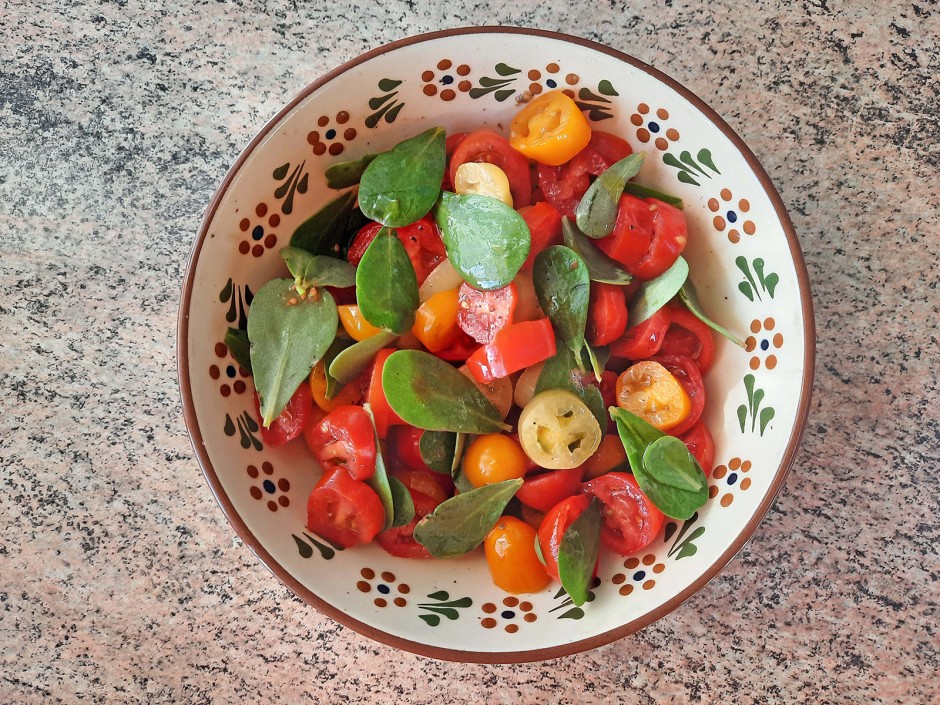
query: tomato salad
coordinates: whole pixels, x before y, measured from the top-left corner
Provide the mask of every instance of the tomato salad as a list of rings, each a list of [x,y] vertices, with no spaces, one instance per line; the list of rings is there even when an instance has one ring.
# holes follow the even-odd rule
[[[558,579],[577,605],[585,602],[601,548],[627,556],[656,541],[666,518],[686,519],[705,503],[714,454],[712,437],[702,418],[706,395],[703,378],[714,358],[713,330],[740,342],[702,313],[682,257],[689,235],[680,200],[633,182],[644,159],[614,134],[593,130],[573,100],[559,90],[532,99],[513,120],[508,138],[488,129],[449,135],[441,128],[426,130],[385,152],[330,166],[326,182],[343,193],[298,228],[282,255],[291,276],[265,283],[252,302],[246,331],[229,329],[228,347],[253,374],[263,441],[272,448],[302,436],[323,472],[308,501],[307,529],[342,548],[375,541],[393,556],[417,559],[459,556],[482,546],[495,584],[510,593],[536,593]]]

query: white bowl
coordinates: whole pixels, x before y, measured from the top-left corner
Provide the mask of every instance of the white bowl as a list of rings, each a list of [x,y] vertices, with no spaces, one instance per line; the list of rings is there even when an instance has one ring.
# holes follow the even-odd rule
[[[219,504],[239,536],[292,592],[338,621],[386,644],[442,659],[485,662],[517,662],[551,658],[593,648],[630,634],[673,610],[716,575],[750,537],[784,481],[808,413],[814,365],[814,327],[811,296],[801,251],[787,213],[768,176],[738,136],[703,102],[672,79],[628,56],[586,40],[546,32],[508,28],[470,28],[417,36],[370,51],[311,84],[266,125],[236,161],[211,202],[194,247],[181,299],[178,360],[185,417],[200,465]],[[557,585],[519,600],[493,586],[480,551],[454,561],[412,561],[392,557],[375,545],[336,552],[305,530],[305,501],[319,473],[302,442],[275,449],[263,448],[253,415],[252,386],[221,342],[228,326],[244,326],[248,294],[284,270],[278,252],[299,224],[337,194],[326,188],[323,173],[328,164],[383,149],[430,126],[442,125],[450,132],[488,126],[504,133],[522,98],[555,87],[570,89],[596,128],[617,133],[648,155],[638,181],[683,198],[690,231],[687,257],[704,308],[723,325],[750,337],[748,353],[718,337],[714,367],[706,377],[707,401],[704,417],[715,438],[717,467],[710,481],[711,499],[690,522],[669,524],[663,537],[632,559],[608,555],[602,560],[592,601],[577,609]]]

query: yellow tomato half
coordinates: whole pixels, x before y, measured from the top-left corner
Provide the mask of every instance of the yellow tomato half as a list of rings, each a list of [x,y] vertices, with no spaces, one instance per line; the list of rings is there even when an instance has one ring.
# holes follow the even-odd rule
[[[691,402],[687,393],[675,377],[660,363],[652,361],[643,361],[633,365],[621,374],[617,381],[616,392],[618,406],[637,415],[661,431],[667,431],[678,426],[688,417],[691,411]]]
[[[551,580],[535,551],[536,530],[528,524],[509,515],[501,517],[484,541],[485,554],[494,584],[507,592],[515,594],[540,592]]]
[[[570,160],[588,144],[591,138],[591,129],[587,120],[581,112],[574,100],[558,89],[546,93],[535,99],[516,115],[511,124],[509,141],[511,146],[529,158],[547,165],[558,166]]]
[[[361,313],[358,306],[354,305],[339,305],[337,308],[339,318],[343,327],[352,338],[357,341],[361,341],[380,333],[382,329],[374,326],[367,321]]]
[[[459,336],[460,330],[457,323],[458,301],[458,290],[454,289],[437,293],[420,305],[415,315],[415,322],[412,329],[413,334],[430,352],[437,352],[446,348],[455,343]]]

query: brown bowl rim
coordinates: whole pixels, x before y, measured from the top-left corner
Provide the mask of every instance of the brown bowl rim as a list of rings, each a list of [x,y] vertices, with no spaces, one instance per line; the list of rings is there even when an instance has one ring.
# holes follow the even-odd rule
[[[424,656],[448,661],[482,663],[524,663],[558,658],[597,648],[625,637],[651,624],[677,608],[716,576],[750,539],[782,487],[799,445],[809,414],[815,363],[815,320],[808,273],[796,233],[785,207],[770,178],[746,144],[720,116],[694,93],[669,76],[633,57],[591,40],[552,31],[506,26],[484,26],[449,29],[417,35],[383,45],[343,64],[310,83],[266,124],[239,156],[224,178],[209,205],[197,235],[184,278],[178,318],[177,362],[183,414],[198,462],[217,502],[238,536],[276,577],[299,597],[336,621],[378,642]],[[207,453],[196,417],[189,375],[189,311],[197,262],[211,222],[234,177],[253,150],[294,107],[321,86],[354,67],[383,54],[411,45],[457,35],[491,33],[531,35],[571,43],[606,54],[637,68],[673,89],[697,108],[731,140],[757,176],[786,234],[800,289],[804,324],[804,367],[796,419],[785,453],[769,491],[749,522],[728,548],[691,585],[656,609],[625,624],[586,639],[544,648],[519,651],[488,652],[468,651],[432,646],[395,636],[358,620],[325,601],[303,585],[269,554],[239,516],[224,490]]]

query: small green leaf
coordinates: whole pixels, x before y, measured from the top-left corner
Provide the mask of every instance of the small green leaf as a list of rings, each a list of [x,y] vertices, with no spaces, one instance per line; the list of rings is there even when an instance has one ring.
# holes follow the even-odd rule
[[[273,279],[262,286],[253,299],[248,320],[248,336],[251,343],[251,364],[255,383],[261,402],[261,412],[264,426],[268,427],[284,408],[300,384],[305,381],[311,369],[324,355],[335,338],[338,320],[336,305],[331,295],[325,290],[316,298],[309,296],[303,299],[295,292],[293,279]]]
[[[383,331],[362,341],[359,341],[339,352],[329,365],[327,374],[342,384],[348,384],[358,377],[368,366],[380,350],[389,346],[398,338],[395,334]]]
[[[445,168],[445,130],[437,126],[400,143],[389,151],[377,155],[365,169],[362,175],[358,195],[360,208],[367,217],[390,227],[399,227],[411,224],[429,212],[438,198]]]
[[[366,484],[374,490],[382,503],[385,514],[385,519],[383,525],[383,531],[388,529],[395,525],[395,502],[384,460],[372,410],[368,403],[363,406],[369,416],[373,428],[376,456],[375,471],[373,475],[366,480]],[[408,518],[409,523],[413,517],[414,508],[412,504],[412,516]]]
[[[387,476],[393,503],[393,516],[392,527],[398,527],[405,526],[411,522],[415,514],[415,509],[412,497],[407,487],[397,478],[393,476]]]
[[[628,181],[639,173],[644,160],[644,153],[634,153],[615,163],[597,177],[587,190],[578,205],[575,213],[577,226],[586,235],[595,239],[605,237],[612,232],[617,216],[620,198]]]
[[[566,217],[562,217],[564,243],[567,246],[579,254],[587,267],[591,281],[621,285],[625,285],[633,282],[633,276],[617,262],[603,252],[588,238],[578,231],[577,227]]]
[[[592,371],[594,372],[595,378],[599,384],[602,380],[602,375],[608,359],[609,361],[609,349],[605,347],[601,347],[596,350],[590,345],[585,342],[584,349],[587,353]],[[599,351],[602,355],[597,355]]]
[[[679,208],[683,209],[683,203],[681,198],[664,193],[652,188],[633,182],[628,182],[624,188],[624,192],[643,198],[653,198]]]
[[[580,370],[574,353],[564,345],[556,345],[556,355],[546,360],[536,383],[535,395],[549,389],[559,389],[573,393],[586,404],[598,421],[600,427],[604,429],[607,425],[607,416],[602,395],[597,386],[585,383],[583,374]]]
[[[741,348],[746,349],[746,344],[735,335],[712,320],[705,314],[693,285],[691,279],[687,279],[679,291],[679,297],[692,314],[708,326]]]
[[[426,465],[436,472],[450,475],[453,467],[458,434],[452,432],[434,431],[424,431],[419,440],[419,452]]]
[[[411,350],[401,350],[389,355],[383,368],[382,383],[388,403],[405,422],[422,429],[480,434],[494,433],[505,429],[500,413],[479,390],[473,382],[448,363],[427,352]]]
[[[343,288],[355,286],[356,268],[348,262],[334,257],[323,255],[314,255],[303,249],[295,247],[285,247],[279,251],[295,281],[295,288],[299,295],[306,296],[308,289],[320,286],[331,286]]]
[[[694,461],[687,447],[680,439],[667,435],[656,440],[645,450],[643,463],[648,473],[658,482],[669,487],[694,493],[707,492],[707,482],[704,474]]]
[[[410,330],[414,323],[416,311],[419,305],[418,288],[414,267],[400,239],[384,227],[368,246],[356,270],[356,287],[357,301],[361,313],[366,320],[374,326],[383,328],[400,335]]]
[[[463,494],[472,491],[476,487],[470,483],[462,469],[462,467],[458,467],[453,474],[453,479],[457,492]]]
[[[341,189],[353,186],[359,183],[365,170],[368,166],[375,158],[377,154],[367,154],[354,160],[344,161],[332,164],[325,172],[328,187],[332,189]]]
[[[356,193],[348,192],[339,196],[305,221],[295,230],[291,238],[290,246],[303,249],[313,254],[324,255],[336,254],[345,243],[349,234],[348,225],[356,209]]]
[[[600,504],[595,497],[588,506],[564,532],[558,552],[558,568],[560,581],[574,604],[579,607],[587,601],[591,582],[599,548],[601,520]]]
[[[538,253],[533,264],[533,281],[538,301],[544,313],[548,316],[560,338],[577,356],[583,347],[590,295],[590,278],[585,263],[575,251],[565,246],[552,246]]]
[[[444,192],[435,210],[435,214],[450,262],[467,282],[481,290],[498,289],[512,282],[528,255],[531,243],[529,229],[521,215],[511,207],[492,197],[475,194],[460,195]]]
[[[329,371],[333,361],[339,354],[351,346],[354,342],[350,339],[337,337],[324,355],[321,361],[324,367],[326,384],[324,392],[324,396],[328,399],[333,399],[343,387],[345,383],[341,382],[331,375]]]
[[[420,520],[414,530],[414,539],[436,557],[455,557],[464,554],[480,545],[498,520],[509,501],[523,483],[520,478],[487,485],[461,494],[444,501],[429,515]]]
[[[232,356],[245,371],[251,373],[250,343],[248,337],[247,331],[231,327],[227,329],[224,339],[225,344]]]
[[[688,277],[689,270],[688,263],[683,257],[679,256],[673,265],[662,274],[654,279],[643,282],[631,301],[628,312],[628,318],[631,328],[647,320],[667,304],[678,294]]]
[[[639,468],[642,474],[643,458],[647,447],[665,434],[630,412],[616,407],[609,407],[610,416],[616,421],[619,435],[624,446],[631,469]]]

